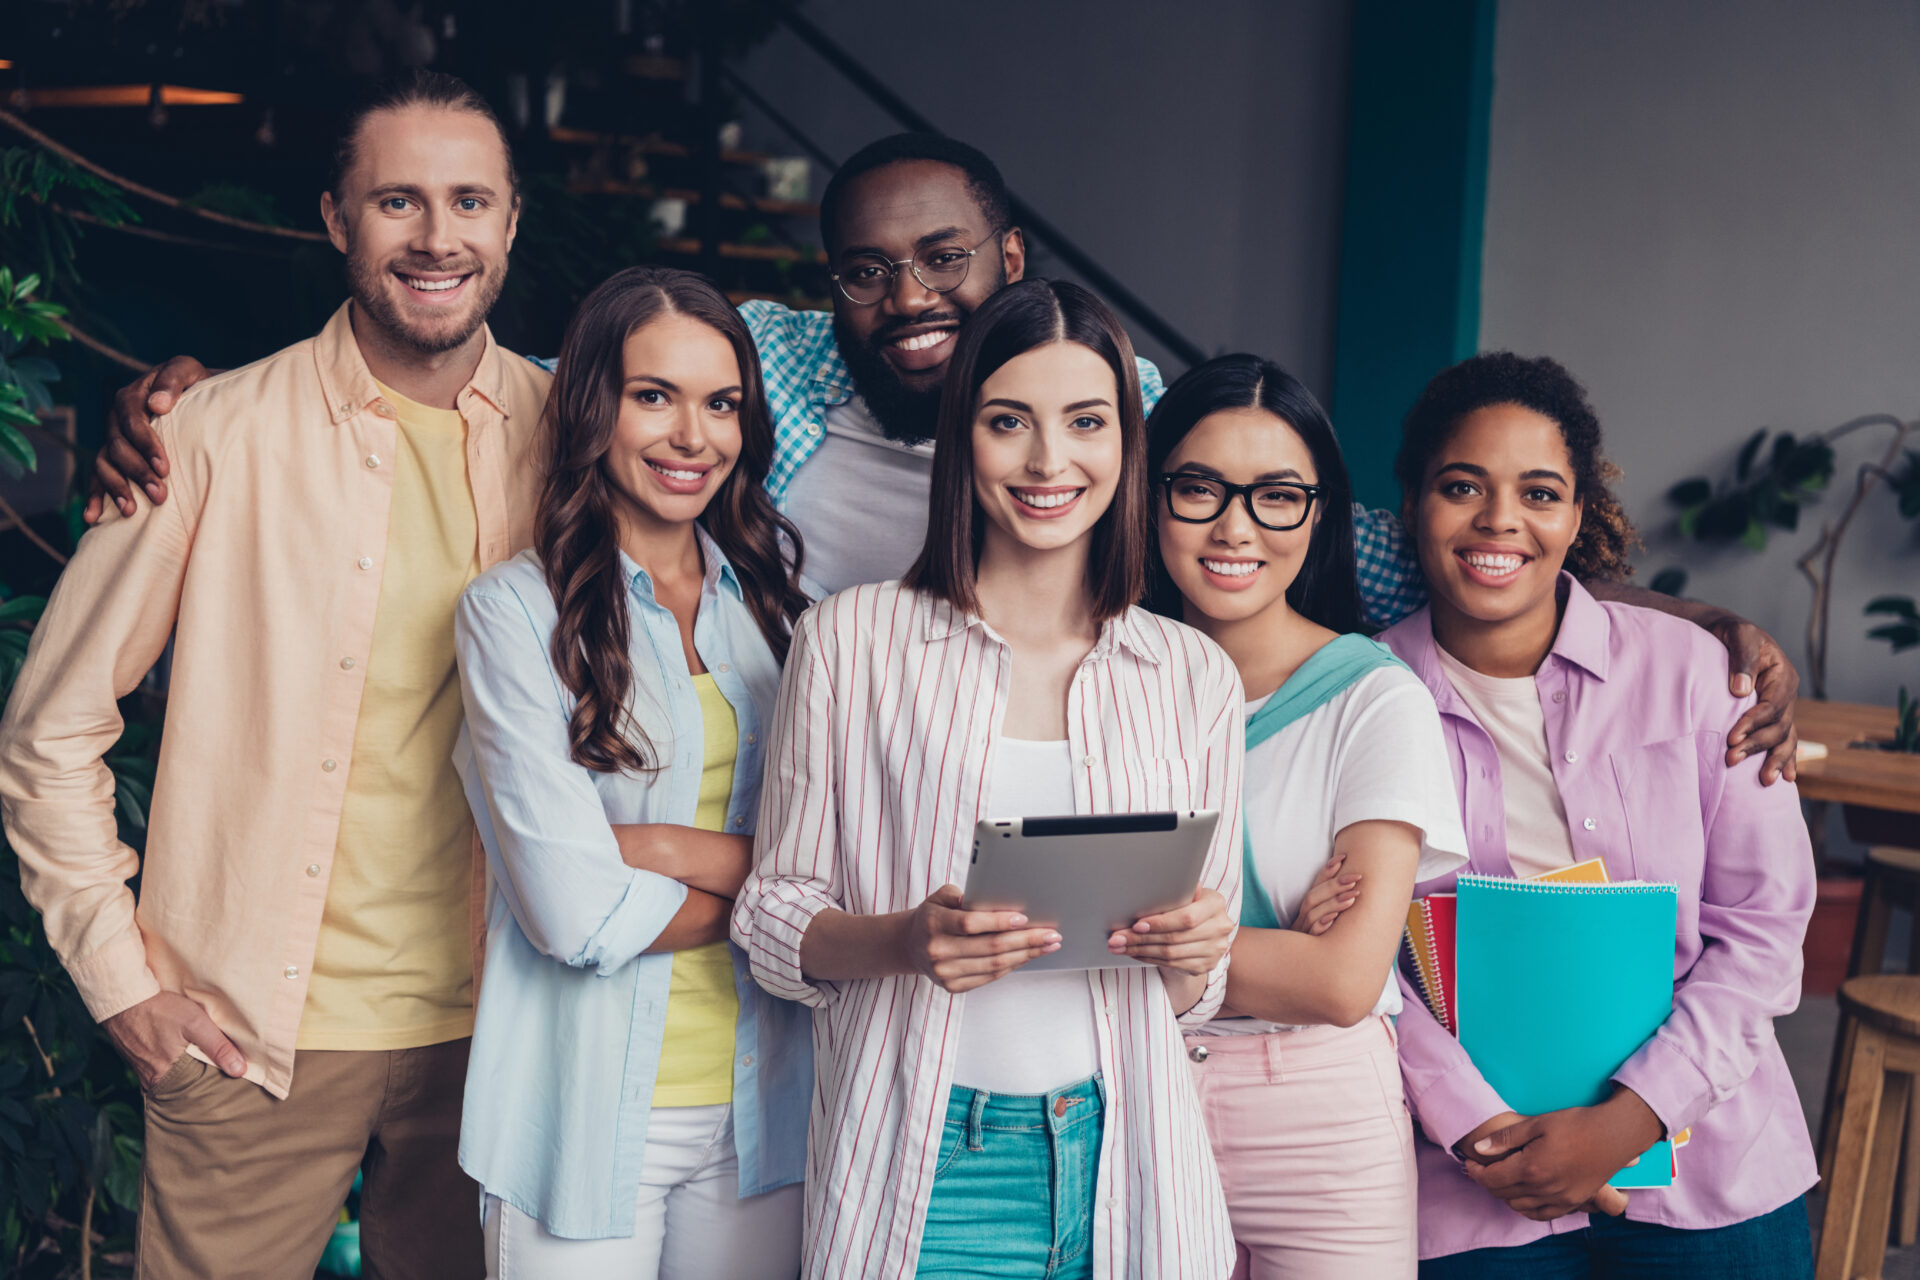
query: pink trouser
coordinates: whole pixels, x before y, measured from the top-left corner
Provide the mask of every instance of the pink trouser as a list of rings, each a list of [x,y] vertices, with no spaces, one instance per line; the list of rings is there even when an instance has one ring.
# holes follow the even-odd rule
[[[1416,1178],[1409,1113],[1404,1102],[1394,1032],[1386,1017],[1371,1017],[1350,1029],[1325,1026],[1258,1036],[1186,1036],[1201,1104],[1223,1183],[1239,1254],[1233,1280],[1389,1280],[1416,1275]],[[1200,1047],[1205,1059],[1192,1061]]]

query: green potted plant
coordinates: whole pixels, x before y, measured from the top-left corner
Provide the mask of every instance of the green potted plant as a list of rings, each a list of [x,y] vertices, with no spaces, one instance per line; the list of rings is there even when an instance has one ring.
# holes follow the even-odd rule
[[[1805,637],[1806,659],[1802,672],[1810,697],[1826,698],[1832,588],[1840,551],[1853,522],[1874,493],[1883,490],[1895,498],[1900,517],[1920,523],[1920,451],[1908,446],[1920,442],[1920,420],[1906,421],[1889,414],[1871,414],[1804,437],[1763,429],[1751,434],[1738,451],[1730,474],[1718,481],[1695,476],[1675,484],[1666,496],[1677,509],[1680,535],[1703,544],[1739,545],[1757,553],[1765,548],[1773,531],[1798,532],[1803,509],[1819,501],[1835,476],[1837,443],[1859,433],[1884,433],[1884,446],[1877,458],[1860,464],[1846,505],[1832,518],[1822,522],[1818,536],[1794,561],[1811,590]],[[1810,801],[1808,816],[1819,873],[1818,897],[1804,947],[1807,991],[1836,990],[1851,951],[1862,881],[1852,869],[1833,866],[1825,856],[1825,804]],[[1685,582],[1684,570],[1670,569],[1655,576],[1655,588],[1678,594]],[[1896,620],[1875,632],[1896,631],[1904,638],[1908,620],[1883,597],[1868,607],[1883,606]],[[1920,643],[1920,619],[1913,619],[1913,643]]]

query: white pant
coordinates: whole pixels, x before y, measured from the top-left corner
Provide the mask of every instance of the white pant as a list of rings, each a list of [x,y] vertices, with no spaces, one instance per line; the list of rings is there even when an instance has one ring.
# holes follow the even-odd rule
[[[656,1109],[651,1112],[632,1237],[572,1240],[551,1235],[537,1220],[491,1195],[485,1197],[484,1241],[488,1280],[792,1280],[799,1272],[803,1202],[801,1185],[794,1185],[750,1198],[739,1198],[730,1104]]]

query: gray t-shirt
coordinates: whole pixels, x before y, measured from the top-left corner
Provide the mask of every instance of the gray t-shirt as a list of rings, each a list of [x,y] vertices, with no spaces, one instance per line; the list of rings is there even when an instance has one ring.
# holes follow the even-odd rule
[[[786,513],[802,534],[806,553],[804,577],[827,594],[860,584],[899,578],[920,553],[926,532],[933,447],[931,440],[911,447],[888,439],[858,396],[824,411],[824,437],[814,453],[796,473],[787,490]]]

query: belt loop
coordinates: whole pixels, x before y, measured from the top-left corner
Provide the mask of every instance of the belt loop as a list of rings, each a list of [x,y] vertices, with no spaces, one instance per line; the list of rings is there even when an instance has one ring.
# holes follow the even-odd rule
[[[1270,1033],[1262,1037],[1266,1059],[1267,1084],[1284,1083],[1284,1069],[1280,1047],[1281,1033]]]
[[[970,1106],[966,1132],[967,1147],[971,1151],[978,1152],[983,1150],[982,1120],[989,1096],[988,1090],[974,1090]]]

